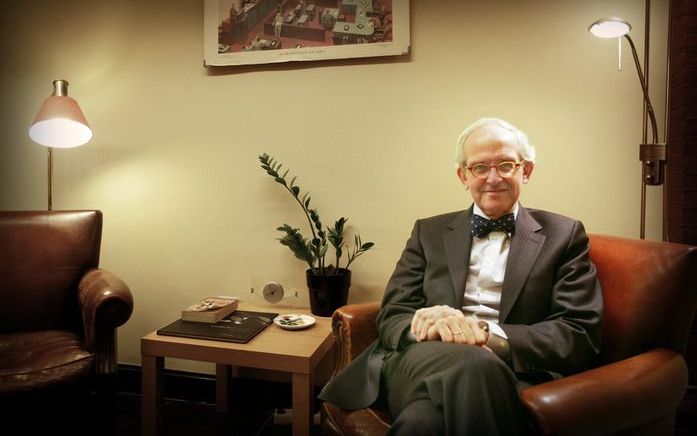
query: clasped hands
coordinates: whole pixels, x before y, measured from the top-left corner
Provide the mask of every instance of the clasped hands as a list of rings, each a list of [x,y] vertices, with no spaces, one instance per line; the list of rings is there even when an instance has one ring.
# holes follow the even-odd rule
[[[411,323],[411,331],[414,335],[417,342],[439,340],[444,342],[484,346],[489,338],[488,327],[486,322],[465,316],[461,311],[446,305],[440,305],[416,310]]]

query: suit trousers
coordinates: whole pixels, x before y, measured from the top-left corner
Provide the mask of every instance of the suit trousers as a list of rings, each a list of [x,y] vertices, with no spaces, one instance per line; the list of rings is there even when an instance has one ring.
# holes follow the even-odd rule
[[[389,434],[402,436],[407,435],[441,434],[448,435],[507,435],[530,434],[530,427],[519,396],[516,375],[503,361],[490,351],[478,346],[446,343],[438,341],[428,341],[413,344],[387,357],[382,368],[381,397],[385,400],[395,420]]]

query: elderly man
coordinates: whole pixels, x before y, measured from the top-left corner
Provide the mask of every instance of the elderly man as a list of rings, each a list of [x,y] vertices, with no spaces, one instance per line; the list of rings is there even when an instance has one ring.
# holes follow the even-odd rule
[[[534,169],[535,152],[525,134],[503,120],[485,117],[465,129],[457,142],[457,176],[475,201],[470,209],[418,220],[386,289],[377,321],[380,338],[325,387],[319,398],[347,409],[363,408],[377,401],[387,405],[395,418],[390,433],[397,435],[468,435],[523,434],[532,432],[518,395],[518,388],[587,369],[599,351],[603,299],[594,267],[589,259],[589,242],[581,222],[560,215],[523,207],[518,200],[521,188],[529,181]]]

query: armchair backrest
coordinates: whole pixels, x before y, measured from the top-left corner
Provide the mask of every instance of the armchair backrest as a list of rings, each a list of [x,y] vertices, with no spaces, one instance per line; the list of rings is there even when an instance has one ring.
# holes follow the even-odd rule
[[[603,291],[605,308],[600,363],[614,362],[656,347],[670,348],[679,352],[683,352],[697,302],[697,247],[678,244],[625,238],[595,234],[590,234],[590,256],[598,271],[598,275]]]
[[[102,227],[102,215],[100,211],[0,211],[0,333],[19,332],[52,329],[78,329],[81,325],[81,317],[78,310],[77,291],[79,281],[86,271],[98,267]]]

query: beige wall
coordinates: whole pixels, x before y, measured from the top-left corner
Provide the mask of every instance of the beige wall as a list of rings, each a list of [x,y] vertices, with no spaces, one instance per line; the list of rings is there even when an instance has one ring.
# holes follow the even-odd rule
[[[325,223],[347,214],[352,228],[377,245],[355,264],[351,303],[378,299],[416,218],[467,207],[470,203],[452,168],[452,147],[462,127],[480,116],[501,116],[525,130],[538,149],[538,166],[521,200],[527,206],[549,209],[582,219],[589,231],[636,237],[639,231],[640,184],[641,92],[628,47],[623,48],[623,71],[617,71],[617,42],[595,39],[585,30],[594,19],[617,14],[634,24],[632,34],[643,58],[643,2],[639,0],[550,1],[411,1],[412,53],[409,57],[214,69],[202,67],[202,0],[42,1],[2,2],[0,209],[43,209],[46,204],[46,150],[28,139],[27,130],[42,100],[51,93],[51,80],[65,78],[94,130],[94,139],[85,147],[55,151],[55,209],[98,208],[105,213],[101,266],[119,274],[132,288],[136,305],[132,318],[119,332],[119,362],[139,364],[139,337],[176,318],[180,309],[205,295],[223,293],[248,297],[252,277],[283,277],[302,288],[304,265],[277,243],[275,227],[285,222],[301,227],[305,223],[289,196],[257,167],[257,155],[268,151],[299,175],[300,186],[309,189]],[[651,75],[653,99],[662,125],[667,13],[666,1],[654,1]],[[661,238],[661,188],[649,189],[648,237]],[[175,362],[175,366],[207,370],[211,368]]]

